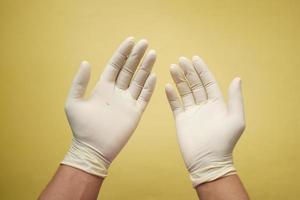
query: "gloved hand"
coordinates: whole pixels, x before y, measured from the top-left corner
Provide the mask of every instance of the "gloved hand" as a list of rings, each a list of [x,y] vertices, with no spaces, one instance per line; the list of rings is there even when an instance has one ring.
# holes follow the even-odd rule
[[[182,57],[179,61],[179,65],[181,69],[176,65],[171,65],[170,72],[182,99],[181,103],[176,93],[170,84],[166,84],[166,94],[175,118],[178,139],[180,148],[194,187],[198,186],[199,184],[207,182],[236,173],[236,171],[233,165],[232,152],[234,147],[245,127],[242,93],[241,90],[241,82],[240,78],[235,78],[232,82],[229,88],[228,105],[226,105],[216,81],[204,62],[199,56],[194,56],[192,62],[186,58]]]
[[[146,50],[148,45],[146,40],[141,40],[135,45],[132,37],[130,37],[121,44],[108,63],[103,73],[89,98],[85,99],[83,98],[90,76],[90,67],[88,62],[83,61],[72,85],[65,107],[66,114],[73,133],[73,141],[70,149],[61,164],[63,164],[75,167],[95,175],[103,177],[107,176],[107,170],[110,164],[126,143],[137,126],[154,90],[156,80],[156,76],[150,72],[156,58],[155,50],[151,50],[145,57],[134,77],[133,76]]]

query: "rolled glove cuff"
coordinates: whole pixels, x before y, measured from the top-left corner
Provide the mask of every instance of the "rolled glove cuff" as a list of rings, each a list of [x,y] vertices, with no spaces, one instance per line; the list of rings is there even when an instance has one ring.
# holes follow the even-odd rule
[[[190,173],[190,179],[191,177],[193,187],[195,188],[199,185],[203,183],[210,182],[222,177],[225,177],[231,175],[236,174],[236,170],[233,166],[232,164],[227,164],[225,165],[221,163],[210,163],[212,164],[206,167],[200,168]]]
[[[108,170],[109,165],[110,167],[110,162],[106,159],[104,157],[101,153],[89,145],[73,138],[71,146],[68,152],[65,156],[63,161],[60,163],[62,164],[74,167],[82,170],[88,173],[101,177],[105,178],[107,176]]]

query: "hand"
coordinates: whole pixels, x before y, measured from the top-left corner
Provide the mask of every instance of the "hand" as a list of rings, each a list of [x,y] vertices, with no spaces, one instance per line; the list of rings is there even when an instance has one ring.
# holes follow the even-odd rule
[[[90,173],[100,176],[106,176],[109,165],[127,142],[133,132],[136,128],[141,117],[149,101],[154,89],[156,81],[156,76],[150,73],[156,58],[155,51],[151,50],[145,57],[134,78],[133,75],[143,56],[148,45],[146,40],[141,40],[135,45],[132,38],[127,38],[119,47],[112,57],[89,98],[85,99],[83,98],[90,76],[90,67],[87,61],[82,62],[79,70],[73,82],[65,108],[69,123],[73,132],[73,143],[69,152],[62,163],[79,168]]]
[[[187,168],[190,174],[194,187],[202,183],[211,181],[224,176],[230,175],[235,173],[232,160],[232,152],[234,147],[245,127],[242,93],[241,92],[241,82],[240,78],[235,78],[232,82],[229,88],[229,94],[228,105],[226,105],[216,81],[204,62],[199,56],[194,56],[192,63],[186,58],[180,58],[179,65],[181,69],[176,65],[172,65],[170,69],[171,74],[174,81],[180,94],[183,103],[181,103],[176,93],[170,84],[166,85],[166,94],[173,112],[176,123],[177,133],[180,148]]]

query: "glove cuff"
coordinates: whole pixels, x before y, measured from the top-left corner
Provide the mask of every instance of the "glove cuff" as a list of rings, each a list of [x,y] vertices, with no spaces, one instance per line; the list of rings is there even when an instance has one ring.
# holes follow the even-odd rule
[[[64,159],[61,163],[62,164],[74,167],[82,170],[88,173],[101,177],[105,178],[107,175],[110,162],[106,159],[104,157],[101,153],[89,145],[73,138],[71,146],[68,152],[65,156]]]
[[[232,161],[224,163],[220,162],[210,163],[211,164],[205,167],[202,167],[192,172],[190,172],[190,176],[192,183],[193,187],[195,188],[199,185],[203,183],[210,182],[222,177],[225,177],[231,175],[236,174],[236,170],[233,166]]]

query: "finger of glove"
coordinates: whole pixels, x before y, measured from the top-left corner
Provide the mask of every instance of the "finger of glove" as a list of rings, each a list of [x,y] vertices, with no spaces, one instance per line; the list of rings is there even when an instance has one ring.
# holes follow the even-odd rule
[[[131,53],[122,68],[117,78],[116,84],[118,88],[123,89],[127,89],[132,78],[134,73],[135,73],[136,69],[140,62],[140,61],[144,54],[147,48],[148,44],[148,43],[146,40],[142,39],[134,46],[131,52]]]
[[[128,38],[122,42],[109,61],[105,69],[100,78],[111,82],[115,82],[118,75],[121,69],[125,63],[134,45],[133,37],[130,37]]]
[[[186,78],[192,91],[196,104],[198,104],[206,100],[207,100],[207,98],[206,93],[201,80],[198,75],[189,59],[185,58],[186,57],[181,57],[179,60],[179,65],[183,71]]]
[[[148,77],[140,94],[137,100],[139,106],[140,106],[142,110],[143,112],[146,108],[149,102],[155,88],[156,82],[156,75],[152,73],[148,76]]]
[[[175,117],[178,113],[183,112],[182,104],[181,104],[180,100],[177,95],[175,90],[171,84],[166,84],[165,88],[165,92],[171,109],[173,112],[173,113]]]
[[[84,96],[90,77],[90,72],[91,70],[90,65],[87,61],[83,61],[82,63],[81,61],[80,67],[76,75],[73,80],[72,85],[70,89],[69,96],[69,98],[81,98]]]
[[[228,92],[228,107],[229,113],[236,115],[240,120],[241,118],[243,122],[244,120],[244,111],[243,98],[241,84],[241,80],[239,77],[235,77],[237,78],[233,79],[229,87]]]
[[[198,74],[204,86],[205,90],[207,94],[207,98],[209,99],[222,98],[222,95],[217,83],[213,75],[209,70],[207,66],[199,56],[194,56],[193,59],[193,63],[194,67]]]
[[[183,73],[179,67],[177,66],[178,65],[172,64],[170,68],[170,72],[174,82],[175,82],[177,89],[181,97],[183,103],[184,109],[196,104],[195,103],[194,98],[191,90],[187,82]]]
[[[131,94],[134,99],[137,99],[141,92],[145,83],[145,82],[149,75],[155,62],[156,58],[156,53],[154,50],[150,50],[148,54],[145,57],[142,63],[135,76],[131,82],[129,88],[129,90]]]

